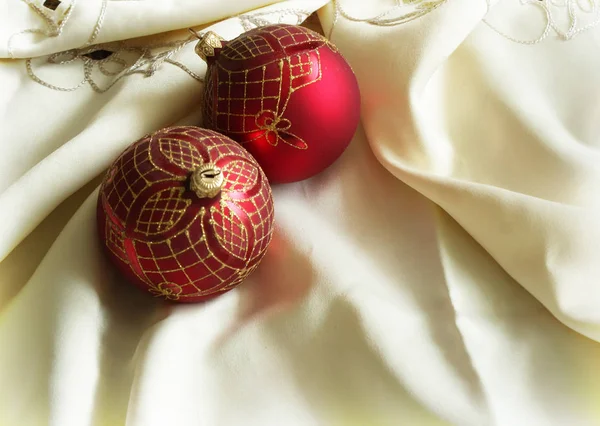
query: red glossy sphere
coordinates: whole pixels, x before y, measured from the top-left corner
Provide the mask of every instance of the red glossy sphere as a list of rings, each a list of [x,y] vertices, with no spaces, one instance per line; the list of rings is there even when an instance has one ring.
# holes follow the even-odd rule
[[[360,117],[360,99],[357,81],[348,63],[331,43],[319,34],[304,27],[280,24],[253,29],[226,43],[222,49],[216,49],[214,56],[209,56],[204,95],[203,113],[205,126],[216,130],[239,142],[256,158],[271,182],[282,183],[303,180],[320,172],[333,163],[344,151],[355,133]]]
[[[264,255],[272,235],[274,211],[271,192],[267,179],[256,161],[239,144],[213,131],[192,127],[174,127],[159,131],[136,142],[120,155],[109,169],[100,189],[97,207],[98,232],[111,260],[131,282],[157,296],[181,302],[194,302],[208,299],[233,288],[255,269]],[[204,166],[215,167],[222,179],[216,196],[201,198],[192,188],[191,179]]]

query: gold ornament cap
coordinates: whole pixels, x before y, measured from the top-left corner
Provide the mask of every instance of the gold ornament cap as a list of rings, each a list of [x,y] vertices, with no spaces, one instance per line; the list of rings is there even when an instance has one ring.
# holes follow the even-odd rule
[[[190,184],[190,189],[200,198],[214,198],[220,193],[224,182],[224,176],[222,170],[213,163],[206,163],[197,168],[191,175]]]
[[[207,31],[201,35],[194,31],[190,29],[190,30],[199,40],[195,47],[195,52],[201,59],[205,61],[209,58],[215,57],[217,55],[217,51],[223,47],[222,39],[219,35],[212,31]]]

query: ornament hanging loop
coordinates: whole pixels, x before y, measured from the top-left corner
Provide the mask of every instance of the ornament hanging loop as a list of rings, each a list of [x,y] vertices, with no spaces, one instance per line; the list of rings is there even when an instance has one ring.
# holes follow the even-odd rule
[[[193,30],[189,29],[190,32],[196,36],[199,40],[195,47],[195,51],[198,56],[203,60],[207,62],[210,58],[214,59],[218,54],[219,50],[223,48],[223,39],[219,35],[212,31],[208,31],[202,34],[200,34]]]
[[[190,188],[199,198],[214,198],[220,193],[224,182],[224,176],[222,170],[213,163],[206,163],[197,168],[191,175]]]

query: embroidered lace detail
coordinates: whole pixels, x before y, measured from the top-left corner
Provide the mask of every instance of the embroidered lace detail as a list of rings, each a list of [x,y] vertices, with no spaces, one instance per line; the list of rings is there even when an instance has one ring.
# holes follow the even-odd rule
[[[330,30],[329,39],[340,16],[348,20],[356,22],[365,22],[372,25],[383,26],[393,26],[406,23],[422,17],[436,9],[449,0],[395,0],[395,6],[380,14],[370,18],[357,18],[352,16],[346,11],[342,5],[342,0],[333,0],[334,10],[334,14],[332,26]]]
[[[134,74],[142,74],[148,77],[153,75],[163,63],[169,63],[180,68],[193,78],[201,82],[203,78],[194,72],[185,65],[175,59],[176,54],[189,43],[194,42],[195,38],[191,37],[187,39],[140,47],[127,45],[123,42],[99,45],[56,53],[47,57],[46,63],[58,65],[66,65],[81,62],[83,71],[83,79],[77,84],[70,87],[64,87],[41,78],[36,71],[32,57],[26,60],[27,73],[36,82],[51,89],[61,91],[74,91],[87,84],[97,93],[102,93],[108,90],[124,77]]]
[[[310,16],[311,12],[309,11],[298,9],[278,9],[264,12],[246,13],[238,16],[238,17],[245,32],[255,28],[273,24],[288,23],[288,24],[299,25],[303,22]]]
[[[102,0],[98,17],[90,35],[87,41],[79,48],[53,54],[46,57],[46,64],[65,65],[80,62],[82,66],[83,74],[82,80],[74,86],[66,87],[53,83],[39,76],[34,64],[35,58],[28,58],[25,62],[27,73],[34,81],[46,87],[60,91],[74,91],[87,84],[95,91],[99,93],[106,92],[124,77],[134,74],[141,74],[151,77],[162,64],[169,63],[180,68],[198,81],[204,81],[201,77],[175,58],[176,54],[187,44],[196,40],[192,37],[182,40],[153,45],[141,46],[130,46],[123,42],[93,45],[103,26],[108,2],[139,1],[145,0]],[[22,0],[46,23],[45,28],[28,29],[12,35],[8,41],[8,51],[10,56],[14,57],[13,43],[15,38],[23,34],[40,34],[50,37],[57,37],[61,35],[74,10],[77,0],[64,0],[54,3],[49,7],[37,0]]]
[[[7,45],[7,50],[10,57],[14,59],[14,40],[20,36],[26,34],[39,34],[51,38],[57,37],[61,35],[66,25],[70,19],[75,8],[78,0],[65,0],[57,1],[49,7],[46,2],[39,0],[21,0],[29,6],[35,14],[39,16],[46,25],[42,28],[32,28],[21,31],[14,34],[9,37]],[[144,0],[102,0],[100,7],[99,15],[88,39],[82,47],[90,46],[94,43],[102,27],[105,18],[108,2],[138,1],[146,1]]]
[[[535,14],[543,20],[539,25],[539,30],[535,30],[537,34],[530,38],[525,38],[503,30],[500,25],[495,23],[488,16],[484,21],[491,29],[507,39],[517,43],[529,45],[540,43],[553,33],[563,40],[570,40],[579,34],[595,27],[600,23],[600,0],[506,0],[492,8],[490,14],[497,10],[501,12],[520,7],[527,8],[533,20]],[[533,29],[536,24],[532,22],[528,29]]]
[[[131,1],[145,1],[143,0],[102,0],[99,16],[87,41],[79,48],[53,54],[46,57],[46,64],[72,67],[73,63],[81,62],[83,77],[76,85],[64,87],[40,76],[36,58],[28,58],[25,62],[28,75],[36,82],[51,89],[61,91],[74,91],[87,84],[98,93],[106,92],[124,77],[134,74],[141,74],[151,77],[162,64],[169,63],[180,68],[193,78],[202,82],[203,78],[175,59],[176,54],[189,43],[197,41],[195,37],[177,41],[149,46],[135,47],[122,42],[93,45],[101,30],[104,22],[108,2]],[[75,8],[77,0],[63,0],[57,3],[57,8],[51,9],[43,6],[39,0],[21,0],[31,7],[34,12],[46,23],[45,28],[28,29],[12,35],[8,42],[9,56],[14,57],[13,40],[23,34],[41,34],[47,37],[57,37],[61,35]],[[245,31],[262,26],[284,22],[299,25],[312,13],[301,9],[278,9],[269,11],[242,14],[237,17]]]

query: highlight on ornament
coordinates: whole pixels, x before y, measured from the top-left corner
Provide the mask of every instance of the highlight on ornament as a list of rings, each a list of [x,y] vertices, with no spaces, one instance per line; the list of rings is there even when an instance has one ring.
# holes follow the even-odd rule
[[[283,24],[276,24],[253,29],[230,41],[226,41],[209,31],[201,35],[194,51],[207,62],[203,106],[204,126],[217,131],[239,142],[257,159],[271,183],[285,183],[306,179],[324,170],[337,160],[348,146],[358,126],[360,115],[360,96],[357,80],[350,66],[332,43],[321,35],[305,27]]]
[[[228,138],[213,131],[190,126],[183,126],[164,129],[145,137],[128,147],[110,167],[100,187],[97,206],[98,234],[110,259],[130,282],[156,296],[179,302],[196,302],[210,299],[235,287],[257,268],[270,243],[273,229],[274,209],[270,186],[265,175],[254,158],[238,144]]]

